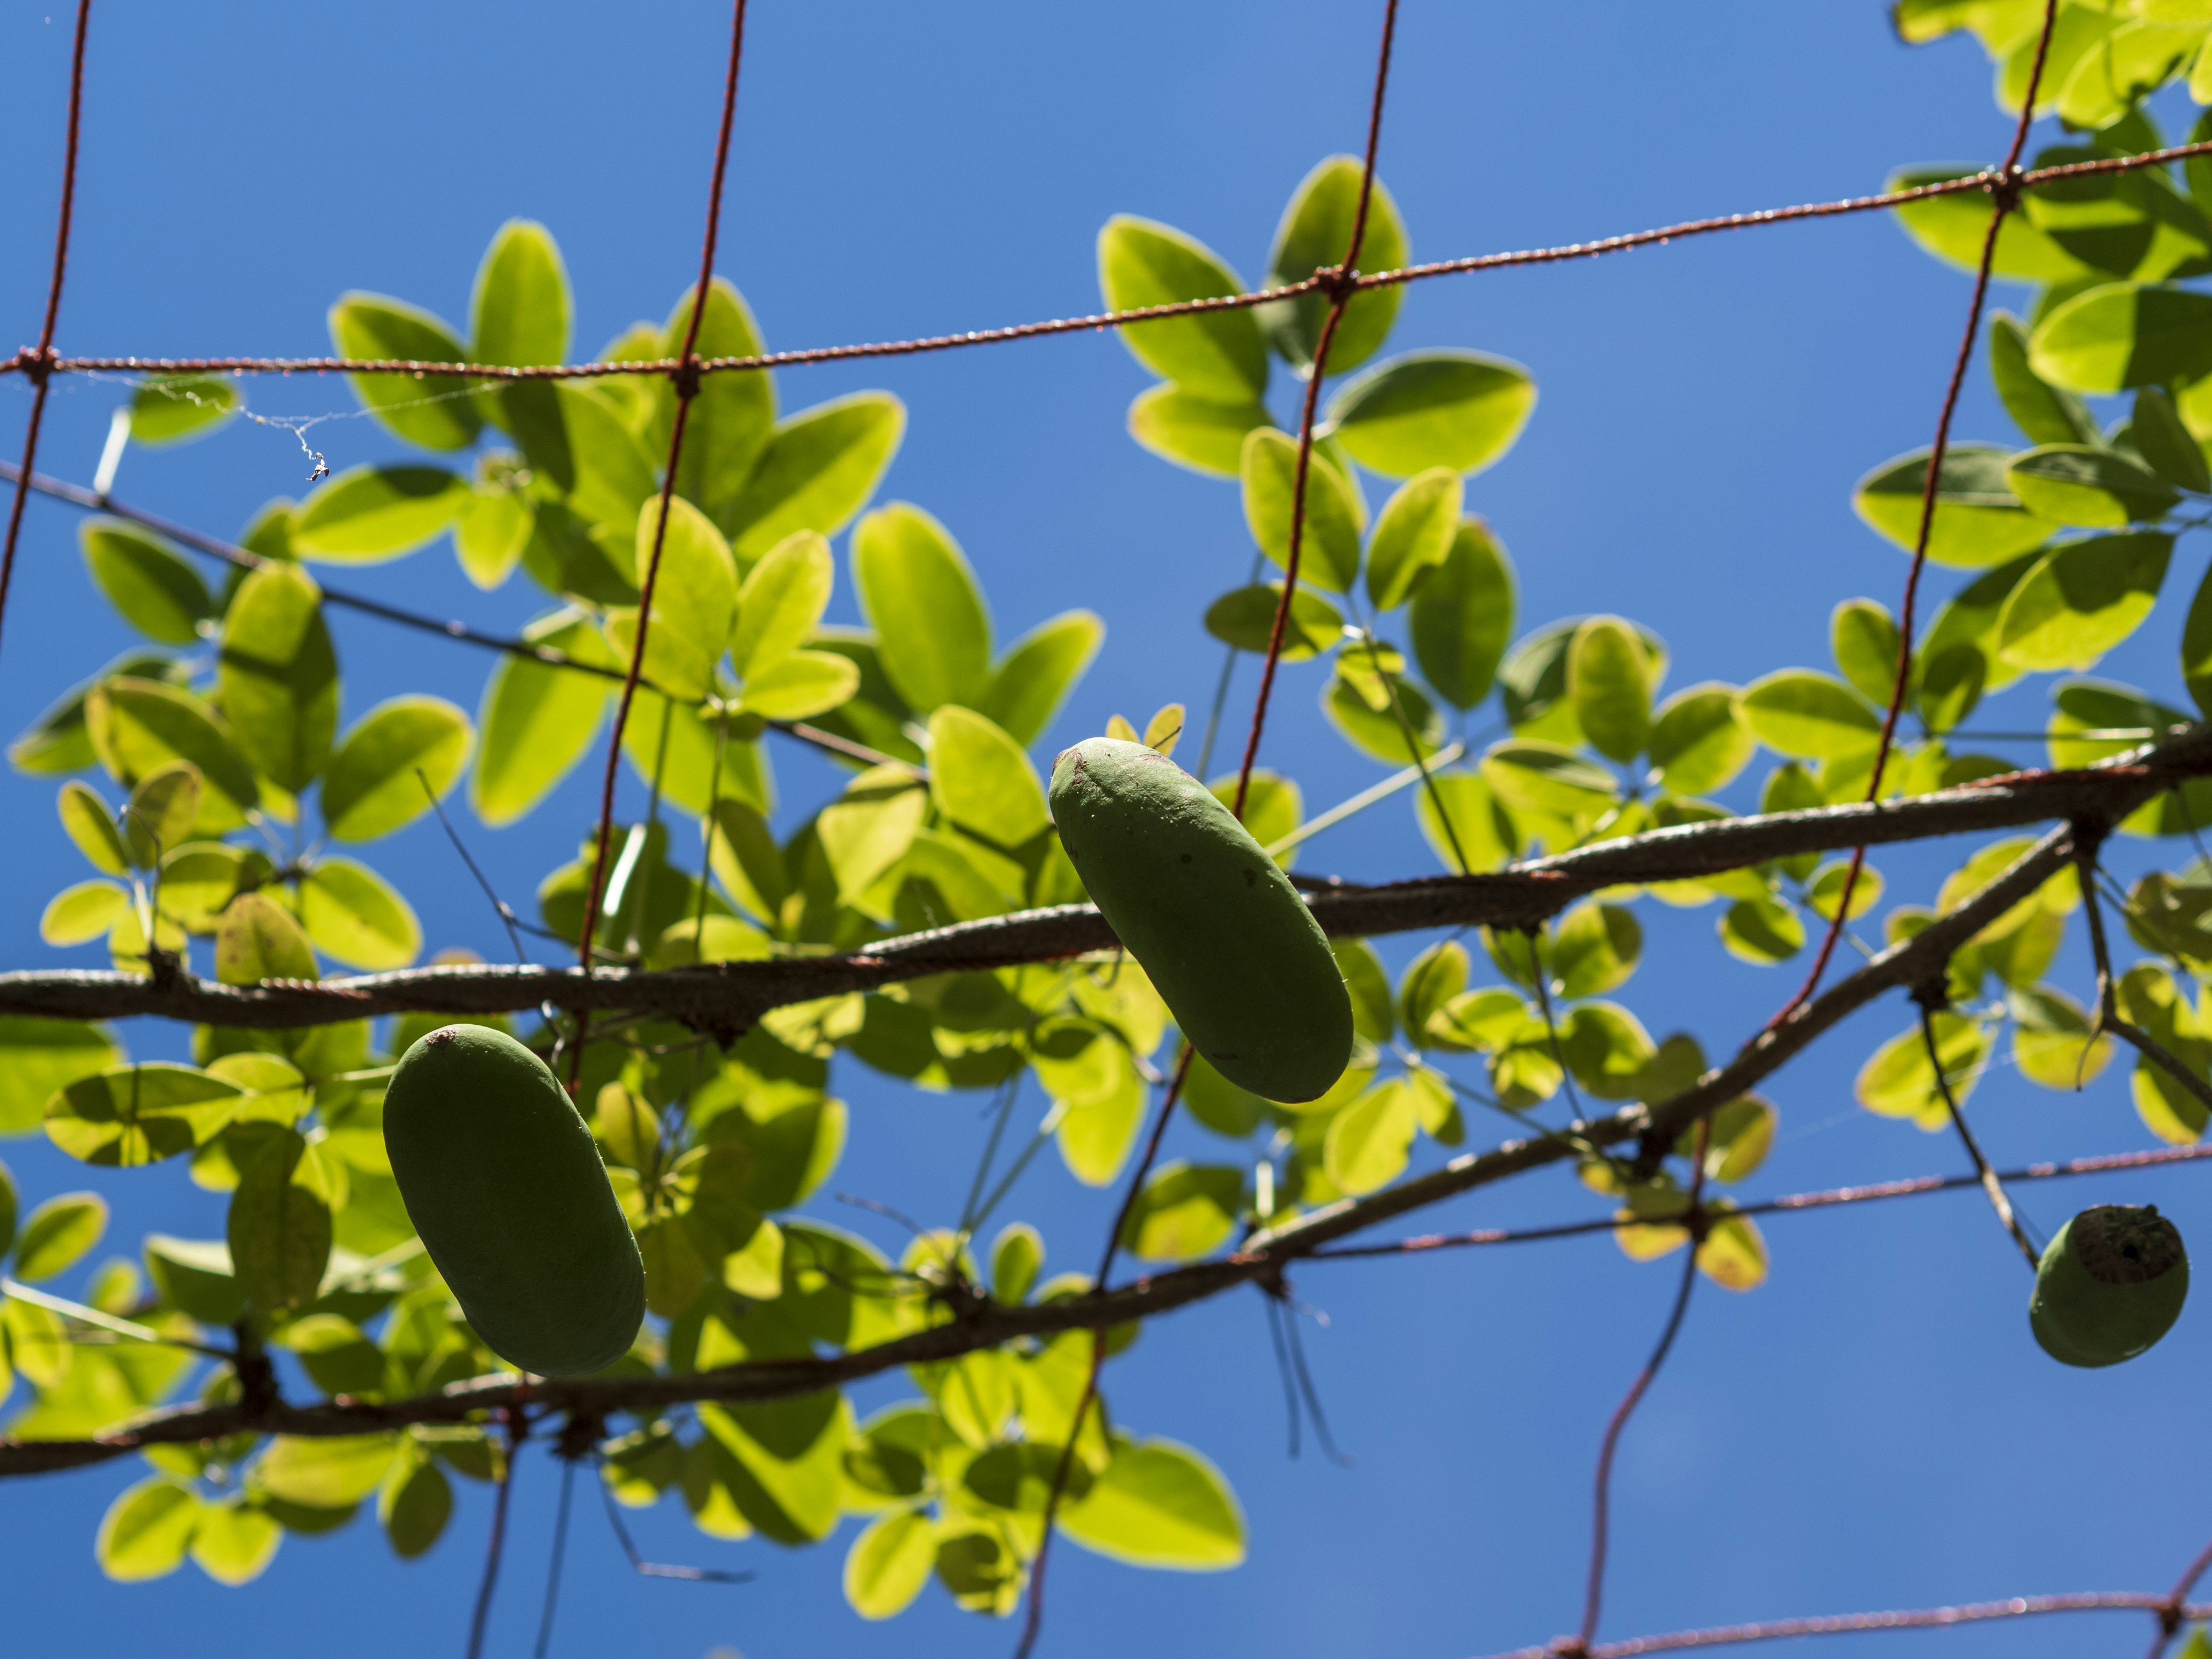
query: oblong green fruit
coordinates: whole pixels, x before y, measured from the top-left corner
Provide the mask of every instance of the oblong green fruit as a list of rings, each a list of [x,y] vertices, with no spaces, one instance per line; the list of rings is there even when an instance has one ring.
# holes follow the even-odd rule
[[[2189,1270],[2180,1232],[2153,1206],[2100,1206],[2081,1212],[2060,1230],[2042,1255],[2030,1310],[2032,1331],[2046,1352],[2065,1364],[2083,1367],[2106,1366],[2136,1357],[2159,1341],[2177,1320],[2187,1296]]]
[[[459,1024],[430,1032],[409,1047],[387,1085],[382,1129],[392,1168],[410,1219],[476,1332],[497,1355],[526,1370],[549,1376],[584,1375],[602,1369],[628,1352],[646,1310],[642,1261],[588,1127],[553,1074],[533,1052],[503,1032]]]
[[[1224,1077],[1265,1099],[1296,1103],[1318,1097],[1339,1079],[1350,1057],[1354,1030],[1349,995],[1322,931],[1285,876],[1221,801],[1167,757],[1138,744],[1100,737],[1061,752],[1054,765],[1049,799],[1060,839],[1091,898],[1164,1000],[1185,1037]]]

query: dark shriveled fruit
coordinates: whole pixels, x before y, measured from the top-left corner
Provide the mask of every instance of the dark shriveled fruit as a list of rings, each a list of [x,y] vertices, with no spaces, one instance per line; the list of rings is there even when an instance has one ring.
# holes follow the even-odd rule
[[[383,1121],[386,1148],[406,1208],[430,1256],[479,1336],[496,1354],[526,1370],[549,1376],[584,1375],[603,1369],[627,1352],[641,1322],[645,1305],[642,1261],[588,1128],[554,1075],[533,1052],[504,1034],[480,1026],[451,1024],[421,1037],[403,1056],[388,1085]]]
[[[1165,757],[1138,744],[1101,737],[1062,751],[1054,768],[1050,799],[1060,839],[1093,901],[1166,1002],[1184,1036],[1224,1077],[1265,1099],[1296,1103],[1316,1098],[1338,1080],[1349,1058],[1354,1033],[1350,999],[1325,937],[1297,890],[1236,817],[1202,785]]]
[[[2084,1367],[2106,1366],[2134,1358],[2154,1345],[2176,1322],[2187,1295],[2189,1272],[2185,1251],[2179,1231],[2153,1206],[2102,1206],[2081,1211],[2060,1230],[2042,1255],[2030,1310],[2032,1330],[2045,1351],[2065,1364]]]

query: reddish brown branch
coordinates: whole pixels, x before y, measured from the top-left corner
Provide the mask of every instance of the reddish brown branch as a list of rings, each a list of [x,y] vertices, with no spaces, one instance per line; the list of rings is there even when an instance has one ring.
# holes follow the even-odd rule
[[[2027,87],[2006,159],[1989,185],[1993,208],[1976,268],[1968,313],[1946,389],[1927,465],[1914,549],[1905,580],[1899,623],[1899,653],[1891,696],[1886,711],[1864,799],[1877,801],[1911,682],[1915,641],[1917,592],[1923,574],[1954,417],[1980,327],[1999,236],[2008,212],[2017,206],[2021,192],[2019,161],[2034,118],[2034,106],[2057,13],[2058,0],[2047,0]],[[1802,987],[1778,1018],[1794,1011],[1814,994],[1851,917],[1852,901],[1865,863],[1865,848],[1855,849],[1848,866],[1834,914]]]
[[[33,381],[33,393],[4,537],[0,543],[0,623],[3,624],[28,492],[26,480],[34,467],[45,411],[56,360],[52,347],[64,289],[72,223],[79,146],[85,53],[91,0],[79,0],[74,32],[67,112],[64,166],[50,283],[38,345],[20,353],[10,367],[21,368]]]
[[[746,0],[733,0],[731,40],[700,268],[682,351],[670,376],[677,396],[670,444],[650,553],[642,575],[633,647],[609,739],[592,863],[578,944],[580,964],[587,976],[591,974],[612,833],[622,750],[627,725],[641,678],[653,617],[653,606],[691,405],[701,386],[695,349],[708,301],[716,251],[744,40]],[[568,1086],[572,1094],[578,1085],[585,1048],[580,1025],[569,1057]]]
[[[1988,171],[1892,191],[1697,219],[1593,240],[1422,264],[1359,276],[1355,286],[1362,291],[1446,276],[1569,262],[1668,243],[1705,234],[1884,210],[1952,195],[1990,191],[1999,175]],[[1297,283],[1245,293],[928,337],[698,360],[702,375],[922,354],[1127,326],[1164,319],[1256,307],[1322,291],[1324,276],[1319,272]],[[495,381],[596,378],[630,374],[668,374],[681,367],[675,358],[544,366],[459,365],[442,360],[341,358],[82,356],[56,358],[52,367],[56,373],[267,374],[392,374],[422,379],[462,375],[471,380]],[[2123,173],[2212,154],[2212,141],[2021,172],[2016,180],[2022,189],[2084,177]],[[0,363],[0,375],[24,368],[21,358]]]
[[[684,1401],[764,1400],[818,1392],[906,1365],[945,1360],[1013,1340],[1108,1326],[1169,1311],[1245,1284],[1279,1277],[1285,1265],[1381,1222],[1559,1161],[1576,1149],[1548,1134],[1455,1158],[1440,1169],[1365,1197],[1326,1206],[1256,1234],[1235,1255],[1172,1270],[1089,1297],[1041,1306],[979,1306],[944,1324],[857,1352],[830,1357],[759,1361],[690,1375],[630,1378],[532,1381],[526,1393],[531,1405],[585,1416],[654,1410]],[[1598,1148],[1636,1140],[1665,1148],[1696,1121],[1771,1074],[1811,1041],[1887,990],[1917,984],[1969,939],[2042,884],[2072,856],[2065,832],[2057,830],[1966,902],[1826,992],[1782,1028],[1762,1030],[1729,1062],[1665,1103],[1627,1107],[1587,1126],[1582,1139]],[[526,1392],[511,1375],[458,1382],[435,1395],[390,1402],[332,1401],[301,1407],[278,1401],[167,1407],[88,1441],[0,1443],[0,1477],[103,1462],[154,1443],[189,1443],[249,1431],[311,1436],[360,1435],[422,1423],[456,1421],[522,1401]]]
[[[1781,1620],[1674,1632],[1593,1645],[1586,1650],[1585,1659],[1637,1659],[1643,1655],[1807,1637],[1947,1627],[1994,1620],[2056,1613],[2123,1610],[2160,1611],[2165,1598],[2141,1592],[2087,1592],[2028,1597],[1910,1611],[1887,1611]],[[1571,1649],[1549,1644],[1492,1656],[1489,1659],[1556,1659]],[[2212,1608],[2191,1606],[2182,1610],[2187,1618],[2206,1617]]]

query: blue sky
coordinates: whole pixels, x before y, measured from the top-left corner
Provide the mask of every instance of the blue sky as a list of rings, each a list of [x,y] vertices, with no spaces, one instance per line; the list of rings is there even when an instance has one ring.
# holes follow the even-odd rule
[[[94,20],[76,240],[59,343],[78,353],[319,352],[328,302],[364,287],[463,318],[478,253],[509,216],[548,223],[568,261],[582,349],[667,308],[695,270],[726,21],[720,6],[102,4]],[[1680,1346],[1622,1449],[1607,1632],[2081,1588],[2163,1588],[2212,1524],[2180,1425],[2212,1347],[2202,1316],[2117,1373],[2063,1372],[2031,1346],[2021,1270],[1978,1199],[1966,1194],[1772,1222],[1772,1279],[1747,1297],[1701,1287]],[[1285,198],[1316,160],[1359,146],[1379,8],[1278,0],[1087,8],[763,3],[749,40],[720,259],[777,348],[940,331],[1093,309],[1097,228],[1121,210],[1180,225],[1256,279]],[[1583,264],[1430,283],[1411,290],[1392,346],[1471,346],[1527,363],[1541,398],[1519,447],[1468,487],[1519,568],[1522,627],[1597,608],[1627,614],[1668,640],[1675,685],[1825,663],[1830,606],[1858,593],[1895,605],[1905,562],[1850,513],[1853,480],[1929,436],[1967,292],[1882,218],[1871,216],[1702,240]],[[1110,1379],[1118,1418],[1202,1447],[1231,1477],[1250,1522],[1250,1562],[1218,1577],[1136,1573],[1066,1548],[1055,1563],[1048,1654],[1465,1656],[1544,1639],[1576,1620],[1598,1432],[1662,1320],[1672,1271],[1631,1265],[1602,1238],[1298,1273],[1316,1374],[1353,1468],[1291,1461],[1257,1297],[1243,1295],[1156,1323]],[[1878,5],[1407,4],[1381,164],[1421,259],[1587,238],[1694,216],[1867,191],[1902,163],[1996,158],[2009,135],[1973,46],[1899,46]],[[1111,337],[1082,336],[928,358],[787,372],[785,408],[873,386],[907,400],[910,429],[880,496],[922,504],[963,540],[1006,637],[1077,604],[1105,617],[1109,644],[1042,750],[1172,700],[1202,702],[1219,662],[1198,617],[1250,558],[1233,487],[1175,471],[1128,441],[1122,410],[1149,379]],[[365,1522],[331,1540],[293,1540],[256,1587],[226,1592],[192,1571],[129,1589],[99,1577],[90,1540],[125,1468],[0,1486],[8,1635],[27,1651],[368,1654],[460,1644],[488,1510],[478,1489],[428,1562],[403,1567]],[[589,1507],[572,1543],[556,1652],[969,1655],[1012,1643],[933,1592],[890,1626],[863,1626],[837,1595],[843,1541],[802,1553],[702,1540],[672,1504],[635,1522],[649,1554],[759,1571],[742,1589],[636,1578]],[[59,158],[69,20],[58,3],[0,17],[12,95],[0,106],[0,314],[23,340],[37,328]],[[1863,1056],[1909,1020],[1895,1000],[1773,1079],[1784,1134],[1754,1194],[1961,1167],[1954,1145],[1856,1110],[1849,1087]],[[0,730],[9,733],[128,641],[83,574],[70,512],[34,502],[0,651]],[[840,1063],[855,1133],[836,1185],[933,1218],[954,1209],[983,1133],[979,1097],[913,1095]],[[1622,995],[1647,1024],[1726,1053],[1789,995],[1800,970],[1757,971],[1720,952],[1709,911],[1644,909],[1649,965]],[[219,534],[303,481],[290,434],[237,422],[209,441],[127,459],[118,495]],[[2004,1163],[2147,1146],[2118,1068],[2080,1097],[1992,1076],[1974,1103],[1991,1154]],[[64,965],[35,933],[46,896],[81,874],[41,781],[0,777],[15,878],[0,893],[6,964]],[[337,623],[350,713],[404,688],[477,704],[485,659],[349,617]],[[495,922],[431,823],[377,849],[442,945],[501,952]],[[1312,669],[1287,672],[1267,757],[1327,804],[1378,775],[1322,723]],[[466,832],[512,900],[571,854],[592,805],[580,774],[523,825]],[[535,590],[477,594],[441,547],[350,580],[403,602],[506,629],[532,614]],[[525,1650],[544,1580],[555,1472],[527,1461],[492,1650]],[[1373,879],[1434,868],[1401,800],[1317,842],[1304,866]],[[118,1248],[148,1231],[216,1233],[221,1206],[168,1165],[114,1182]],[[2070,1654],[2093,1632],[2057,1620],[1944,1636],[1838,1639],[1834,1653]],[[1089,1258],[1107,1200],[1041,1164],[1016,1200],[1066,1267]],[[118,386],[64,380],[53,397],[42,467],[88,482]],[[1558,1220],[1595,1212],[1570,1176],[1555,1173],[1435,1212],[1438,1227]],[[2100,1197],[2205,1213],[2185,1171],[2029,1190],[2024,1206],[2047,1229]],[[2107,670],[2172,696],[2180,607],[2170,605]],[[30,1199],[85,1183],[79,1166],[33,1140],[0,1147]],[[342,413],[343,387],[307,379],[249,388],[263,414]],[[393,453],[366,419],[313,428],[334,469]],[[787,799],[803,808],[836,787],[827,769],[777,752]],[[1958,435],[2014,440],[1978,368]],[[1898,897],[1932,896],[1937,855],[1880,860]],[[1996,702],[1980,724],[2040,725],[2039,691]],[[12,454],[27,398],[0,381],[0,433]],[[134,1053],[173,1053],[176,1034],[132,1027]],[[2086,996],[2086,963],[2069,954],[2058,978]],[[842,569],[833,619],[857,617]]]

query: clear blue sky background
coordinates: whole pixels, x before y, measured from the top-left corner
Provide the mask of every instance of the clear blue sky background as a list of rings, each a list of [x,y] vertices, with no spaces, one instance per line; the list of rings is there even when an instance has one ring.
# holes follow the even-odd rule
[[[94,21],[76,241],[59,340],[71,352],[321,351],[325,306],[349,287],[396,293],[459,319],[480,250],[509,215],[550,224],[569,262],[582,349],[667,308],[694,269],[727,19],[721,5],[100,3]],[[2190,1416],[2212,1344],[2202,1309],[2146,1360],[2112,1373],[2066,1372],[2032,1347],[2021,1265],[1972,1194],[1771,1222],[1772,1280],[1746,1297],[1701,1286],[1680,1346],[1623,1448],[1607,1632],[2081,1588],[2163,1588],[2212,1525]],[[1083,312],[1097,304],[1092,237],[1109,213],[1135,210],[1186,228],[1256,278],[1283,200],[1314,161],[1359,145],[1379,3],[763,4],[748,45],[721,259],[777,347],[878,338]],[[1055,1564],[1049,1655],[1466,1656],[1547,1638],[1575,1621],[1598,1432],[1659,1328],[1673,1271],[1630,1264],[1606,1237],[1298,1274],[1314,1365],[1352,1468],[1285,1458],[1283,1407],[1255,1295],[1159,1321],[1110,1377],[1119,1419],[1203,1447],[1232,1478],[1250,1521],[1250,1562],[1221,1577],[1139,1574],[1067,1548]],[[1519,565],[1523,627],[1599,607],[1629,614],[1668,640],[1675,685],[1825,662],[1830,605],[1860,592],[1895,603],[1905,563],[1848,510],[1860,472],[1928,439],[1967,290],[1878,216],[1713,238],[1578,266],[1435,282],[1412,289],[1394,343],[1498,351],[1532,367],[1542,399],[1519,447],[1469,488]],[[1382,164],[1423,258],[1580,239],[1693,216],[1863,191],[1908,161],[1996,157],[2008,135],[1974,46],[1900,47],[1875,3],[1479,5],[1407,0]],[[921,502],[959,536],[987,584],[1003,638],[1075,604],[1106,617],[1108,648],[1040,752],[1171,699],[1202,703],[1219,659],[1197,619],[1249,559],[1233,487],[1174,471],[1127,440],[1122,410],[1147,380],[1113,337],[1085,337],[783,375],[787,409],[865,386],[895,389],[912,422],[883,495]],[[372,1527],[288,1545],[261,1583],[227,1592],[193,1571],[128,1589],[98,1576],[91,1535],[131,1467],[0,1486],[1,1627],[15,1650],[90,1655],[457,1651],[482,1558],[483,1488],[427,1563],[398,1565]],[[759,1571],[745,1589],[635,1578],[593,1509],[580,1510],[556,1652],[972,1655],[1012,1644],[933,1591],[890,1626],[863,1626],[836,1591],[844,1541],[803,1553],[701,1539],[672,1502],[637,1523],[656,1557]],[[59,0],[1,17],[0,334],[36,331],[60,154],[69,19]],[[1784,1135],[1754,1193],[1960,1168],[1954,1143],[1856,1111],[1849,1087],[1862,1057],[1909,1018],[1893,999],[1773,1080]],[[0,655],[0,728],[9,733],[127,641],[84,575],[69,511],[34,502]],[[855,1132],[836,1184],[935,1219],[953,1212],[983,1133],[976,1097],[915,1096],[841,1062]],[[1730,1049],[1796,984],[1723,955],[1711,912],[1644,908],[1650,965],[1624,995],[1650,1026]],[[239,422],[205,443],[128,459],[118,494],[220,533],[303,477],[292,437]],[[1992,1076],[1974,1103],[1992,1153],[2006,1162],[2146,1146],[2118,1070],[2079,1098]],[[52,816],[52,785],[9,775],[0,957],[61,965],[35,934],[46,896],[82,873]],[[351,714],[404,687],[477,704],[484,659],[343,616],[337,623]],[[492,919],[434,828],[419,825],[377,850],[443,945],[501,953]],[[1289,672],[1268,754],[1325,805],[1378,775],[1322,724],[1310,669]],[[2143,1639],[2136,1619],[1840,1641],[1834,1653],[2054,1655]],[[554,1469],[526,1462],[493,1651],[526,1652],[547,1559]],[[477,595],[441,548],[352,578],[376,592],[504,629],[530,614],[535,590]],[[524,825],[470,837],[516,901],[574,847],[591,810],[580,775]],[[1375,878],[1435,867],[1401,799],[1317,843],[1306,866]],[[172,1165],[115,1180],[118,1249],[149,1230],[218,1234],[222,1208]],[[2181,1172],[2031,1189],[2024,1203],[2047,1230],[2098,1196],[2160,1201],[2203,1241],[2203,1176]],[[1092,1252],[1106,1200],[1042,1164],[1016,1201],[1069,1267]],[[1440,1227],[1580,1218],[1597,1202],[1558,1172],[1425,1218]],[[88,481],[118,386],[60,382],[42,463]],[[2171,696],[2180,605],[2110,666]],[[81,1169],[35,1139],[0,1148],[32,1200],[84,1183]],[[350,406],[338,384],[255,382],[259,410],[313,416]],[[335,468],[393,450],[359,419],[315,429]],[[1929,897],[1945,866],[1902,853],[1881,860],[1898,897]],[[828,770],[778,752],[787,799],[803,809],[835,787]],[[2012,439],[1978,369],[1960,435]],[[1999,701],[1978,723],[2040,725],[2039,691]],[[0,433],[12,454],[27,396],[0,382]],[[173,1053],[176,1035],[135,1026],[134,1052]],[[860,1390],[864,1408],[907,1391],[896,1378]]]

